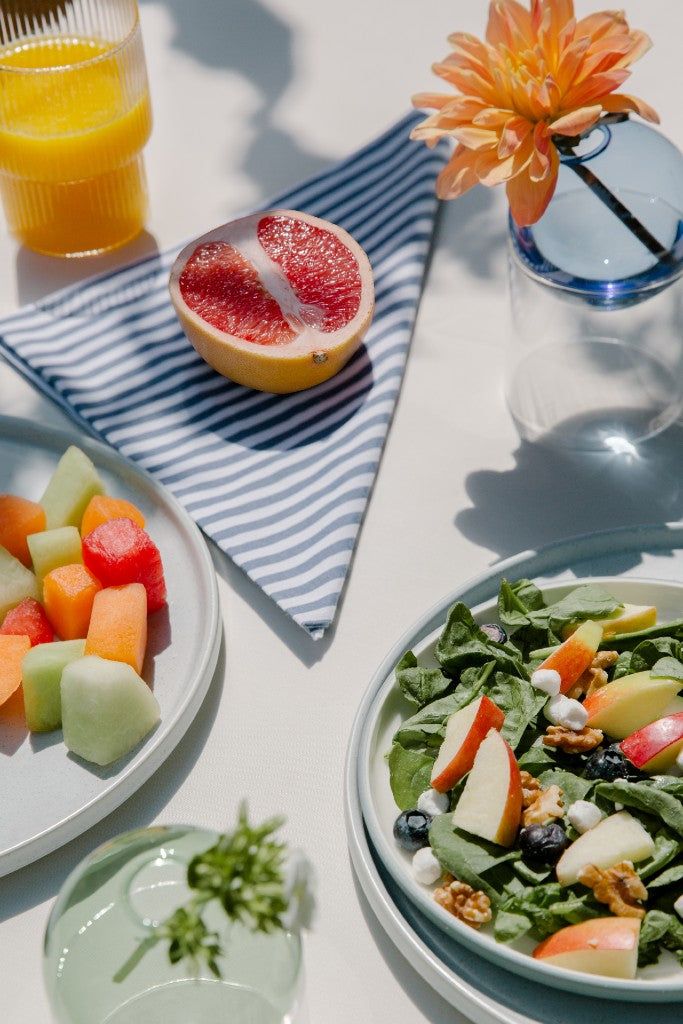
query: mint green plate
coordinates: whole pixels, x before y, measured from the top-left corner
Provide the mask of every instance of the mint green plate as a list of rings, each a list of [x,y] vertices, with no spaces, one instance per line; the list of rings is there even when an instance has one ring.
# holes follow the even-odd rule
[[[49,429],[20,419],[0,416],[0,493],[14,493],[37,501],[62,452],[72,443],[83,449],[95,463],[110,494],[132,500],[145,514],[148,530],[161,551],[168,591],[168,605],[149,619],[148,657],[143,672],[161,706],[161,720],[157,728],[128,755],[104,770],[71,756],[63,745],[61,731],[31,736],[19,716],[0,718],[0,877],[35,860],[85,831],[127,799],[170,755],[201,706],[217,662],[221,631],[216,579],[207,546],[197,528],[173,497],[143,471],[133,466],[115,452],[80,432]]]
[[[500,563],[474,581],[447,596],[397,643],[376,673],[361,706],[353,730],[347,770],[347,796],[350,822],[357,811],[385,875],[422,919],[437,929],[457,949],[463,946],[499,967],[548,987],[610,999],[643,1002],[683,1001],[683,971],[673,956],[665,955],[658,965],[640,971],[637,980],[627,981],[568,971],[532,960],[529,953],[534,944],[523,942],[515,947],[497,943],[492,935],[470,929],[437,906],[426,889],[414,882],[408,859],[393,841],[392,828],[397,811],[391,794],[384,756],[398,722],[410,712],[394,685],[393,668],[405,650],[412,648],[424,664],[433,663],[433,647],[450,605],[458,599],[477,609],[478,621],[496,621],[495,603],[500,577],[518,578],[524,575],[536,579],[544,589],[558,596],[584,578],[601,579],[621,598],[636,603],[657,603],[662,618],[679,617],[683,608],[683,586],[678,581],[683,575],[683,528],[679,525],[621,530],[568,541],[534,553],[526,553]],[[349,829],[351,850],[358,858],[358,830]]]

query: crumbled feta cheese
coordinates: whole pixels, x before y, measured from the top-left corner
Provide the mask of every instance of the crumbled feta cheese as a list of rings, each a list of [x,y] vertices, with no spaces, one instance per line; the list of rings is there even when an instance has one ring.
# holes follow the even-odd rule
[[[418,799],[417,806],[418,810],[433,817],[445,813],[449,810],[450,803],[448,794],[443,793],[431,788],[422,793]]]
[[[624,804],[619,802],[615,802],[614,805],[615,811],[618,812],[624,810]]]
[[[674,911],[683,919],[683,893],[674,901],[673,906]]]
[[[571,804],[567,811],[567,816],[570,823],[578,832],[582,834],[593,828],[602,820],[603,814],[597,805],[589,801],[583,800],[578,800]]]
[[[531,675],[531,683],[535,688],[547,693],[551,697],[558,695],[560,693],[561,681],[561,676],[556,670],[550,669],[538,669]]]
[[[442,875],[442,869],[438,861],[429,847],[425,847],[418,850],[414,855],[412,861],[413,873],[417,881],[424,885],[431,885],[437,881]]]
[[[550,698],[545,707],[544,712],[546,719],[555,725],[563,726],[574,731],[581,731],[587,723],[588,713],[580,702],[564,695],[560,694]]]

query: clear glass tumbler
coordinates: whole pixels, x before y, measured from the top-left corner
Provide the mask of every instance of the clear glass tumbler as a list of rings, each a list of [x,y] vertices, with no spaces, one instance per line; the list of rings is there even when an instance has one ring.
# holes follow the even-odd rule
[[[120,246],[141,232],[147,213],[147,191],[142,152],[151,132],[151,109],[137,0],[4,0],[0,7],[0,192],[10,230],[29,248],[54,256],[93,255]]]
[[[300,994],[301,942],[298,932],[255,933],[238,923],[230,923],[221,908],[214,903],[205,909],[207,927],[219,933],[224,953],[219,959],[221,978],[217,979],[206,966],[169,962],[167,943],[159,942],[138,958],[133,955],[153,929],[191,896],[186,884],[187,866],[194,855],[211,847],[218,840],[218,834],[185,826],[152,828],[127,833],[102,846],[82,862],[64,883],[47,924],[44,951],[44,977],[54,1017],[59,1024],[260,1024],[290,1024]]]
[[[623,451],[662,431],[680,416],[683,405],[683,156],[661,134],[643,125],[628,121],[600,127],[585,140],[576,158],[562,163],[557,191],[545,215],[532,229],[510,224],[509,262],[513,336],[507,353],[506,400],[523,438],[576,449]],[[655,255],[581,176],[587,171],[604,185],[619,207],[632,213],[659,255]]]

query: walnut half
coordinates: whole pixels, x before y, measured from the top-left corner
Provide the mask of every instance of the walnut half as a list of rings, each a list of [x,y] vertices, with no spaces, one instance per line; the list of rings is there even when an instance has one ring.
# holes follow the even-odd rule
[[[564,816],[564,808],[562,791],[558,785],[551,785],[546,789],[538,792],[535,799],[523,812],[523,823],[525,827],[535,824],[543,825]]]
[[[491,921],[492,915],[489,897],[482,891],[476,891],[470,886],[456,879],[451,875],[447,874],[444,879],[443,885],[433,891],[433,897],[436,902],[451,914],[468,925],[476,929]]]
[[[644,918],[646,909],[640,904],[648,897],[647,889],[635,871],[632,862],[624,861],[608,869],[601,869],[591,865],[584,867],[577,877],[581,883],[592,889],[596,900],[607,905],[612,913],[618,916]]]
[[[603,734],[601,730],[585,726],[581,731],[575,731],[559,725],[549,725],[543,740],[544,745],[560,749],[569,754],[579,754],[595,749],[603,741]]]

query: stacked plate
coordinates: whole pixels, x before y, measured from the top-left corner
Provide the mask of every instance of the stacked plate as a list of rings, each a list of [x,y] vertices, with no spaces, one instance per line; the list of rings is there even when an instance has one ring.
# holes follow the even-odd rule
[[[660,1024],[667,1010],[661,1003],[683,1001],[683,972],[672,957],[640,973],[637,981],[625,981],[565,971],[533,960],[527,952],[496,943],[491,936],[474,931],[443,912],[411,875],[408,861],[393,841],[391,830],[397,812],[391,794],[384,756],[403,710],[394,682],[394,666],[408,648],[428,663],[449,606],[458,599],[474,609],[479,622],[496,620],[496,600],[500,578],[532,578],[556,600],[580,581],[600,581],[623,602],[656,604],[662,620],[681,618],[683,604],[683,525],[673,525],[612,531],[555,545],[538,553],[525,553],[498,565],[473,582],[446,597],[399,640],[375,674],[358,713],[349,746],[345,779],[348,840],[354,867],[366,897],[391,940],[429,984],[445,998],[479,1024],[531,1022],[535,1024],[570,1024],[598,1011],[606,1024]]]

